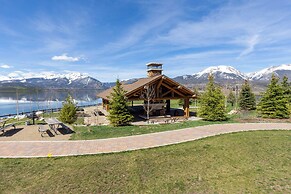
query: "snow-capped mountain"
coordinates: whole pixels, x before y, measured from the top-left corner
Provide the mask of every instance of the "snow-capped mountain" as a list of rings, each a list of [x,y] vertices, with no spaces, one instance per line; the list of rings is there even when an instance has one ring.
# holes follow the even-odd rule
[[[249,80],[255,85],[266,86],[271,78],[272,74],[274,74],[281,79],[286,75],[290,81],[291,79],[291,64],[282,64],[284,65],[270,67],[257,72],[251,73],[246,74],[241,72],[230,66],[215,66],[209,67],[199,72],[192,75],[184,75],[173,78],[178,82],[187,86],[192,87],[198,84],[202,84],[203,85],[207,83],[209,74],[211,73],[214,76],[215,82],[222,84],[240,84],[244,80]]]
[[[290,80],[291,78],[291,64],[285,64],[278,66],[274,66],[267,68],[264,69],[260,71],[248,74],[250,80],[255,81],[269,81],[272,75],[273,74],[274,74],[280,78],[284,77],[282,76],[287,76]]]
[[[88,75],[77,72],[72,72],[65,74],[59,74],[52,72],[41,72],[37,73],[29,72],[16,71],[11,73],[10,72],[7,76],[1,75],[0,76],[0,81],[22,80],[35,78],[52,79],[59,79],[57,78],[72,80],[78,79],[82,79],[88,77]]]
[[[175,78],[174,79],[179,82],[186,85],[191,84],[199,83],[203,83],[207,82],[209,74],[213,75],[216,82],[238,82],[249,78],[244,74],[236,69],[230,66],[227,66],[221,65],[219,66],[212,66],[207,68],[200,72],[190,75],[179,76]]]
[[[6,76],[0,74],[0,87],[15,87],[36,88],[40,88],[45,89],[49,88],[68,89],[104,89],[103,84],[99,81],[85,74],[77,72],[72,72],[65,74],[59,74],[52,72],[44,72],[36,73],[16,71],[11,73]]]
[[[36,73],[16,71],[5,75],[0,75],[0,88],[11,87],[37,88],[46,89],[50,88],[67,89],[105,89],[114,86],[115,82],[102,83],[96,79],[84,74],[77,72],[71,72],[64,74],[60,74],[53,72],[44,72]],[[282,64],[284,65],[270,67],[257,72],[245,74],[230,66],[226,66],[222,65],[218,66],[212,66],[205,69],[200,72],[190,75],[185,75],[172,78],[176,81],[186,86],[191,87],[201,84],[201,85],[205,85],[208,81],[208,77],[210,73],[214,76],[215,82],[225,85],[240,84],[246,79],[250,80],[253,84],[257,84],[265,86],[267,85],[273,73],[277,76],[282,79],[283,76],[287,76],[291,81],[291,64]],[[137,80],[135,79],[124,80],[123,83],[131,83]]]
[[[247,79],[247,76],[236,69],[230,66],[226,66],[220,65],[222,66],[212,66],[207,68],[200,72],[193,75],[196,78],[203,78],[207,79],[210,73],[211,74],[215,77],[213,78],[222,79],[230,80],[243,79]]]

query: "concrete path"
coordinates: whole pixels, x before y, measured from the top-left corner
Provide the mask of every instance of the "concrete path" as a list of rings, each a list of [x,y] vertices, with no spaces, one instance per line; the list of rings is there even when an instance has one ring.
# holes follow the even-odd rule
[[[220,124],[197,127],[163,132],[117,138],[93,140],[69,141],[10,141],[0,142],[0,158],[20,158],[39,157],[62,156],[82,155],[91,154],[108,153],[142,149],[162,146],[180,143],[194,140],[216,135],[234,132],[257,130],[267,130],[280,129],[291,130],[291,123],[243,123],[239,124]]]

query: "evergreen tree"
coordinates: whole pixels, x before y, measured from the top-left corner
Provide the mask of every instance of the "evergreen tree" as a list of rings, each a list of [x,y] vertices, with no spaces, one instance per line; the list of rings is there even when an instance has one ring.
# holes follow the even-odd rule
[[[201,97],[200,96],[200,94],[197,87],[195,87],[194,86],[193,91],[197,98]]]
[[[283,90],[283,94],[287,102],[287,106],[289,110],[290,115],[291,113],[291,81],[289,84],[288,81],[288,77],[284,76],[283,79],[282,83],[281,84]]]
[[[231,104],[232,108],[233,107],[236,101],[236,98],[232,90],[230,90],[229,95],[227,97],[227,102]]]
[[[110,96],[110,100],[109,103],[110,107],[109,114],[110,112],[109,119],[110,123],[114,126],[122,126],[127,125],[133,120],[133,116],[130,113],[128,109],[127,102],[127,98],[126,100],[125,93],[126,93],[122,87],[120,82],[117,78],[116,85],[113,89],[113,91]]]
[[[258,112],[262,117],[267,118],[289,118],[289,114],[287,105],[287,101],[285,97],[284,96],[284,92],[281,85],[278,83],[279,79],[274,75],[272,75],[272,78],[269,85],[268,86],[266,92],[264,93],[258,106]]]
[[[284,75],[283,80],[281,84],[283,90],[283,94],[286,99],[288,103],[291,103],[291,83],[288,83],[288,78],[289,77],[285,76]]]
[[[75,102],[74,104],[73,99],[69,94],[68,96],[64,102],[63,101],[63,106],[60,112],[60,116],[59,117],[62,122],[70,124],[74,123],[77,119],[76,112],[77,112],[77,108]]]
[[[200,117],[204,118],[205,120],[214,121],[225,120],[227,119],[226,115],[225,102],[225,97],[222,92],[220,88],[214,84],[214,79],[212,75],[209,76],[209,81],[206,87],[206,91],[201,95],[199,111],[198,112]]]
[[[255,95],[254,94],[252,91],[248,81],[246,79],[244,83],[242,86],[241,90],[239,94],[238,104],[239,104],[240,109],[245,110],[252,110],[256,109]]]

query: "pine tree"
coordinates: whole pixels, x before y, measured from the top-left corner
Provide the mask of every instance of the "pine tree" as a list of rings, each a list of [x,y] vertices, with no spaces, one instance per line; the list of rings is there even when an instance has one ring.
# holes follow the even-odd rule
[[[284,92],[281,85],[278,83],[279,79],[274,75],[272,75],[272,78],[269,85],[268,86],[266,91],[263,95],[259,104],[258,105],[258,112],[262,117],[267,118],[289,118],[289,114],[287,105],[287,101],[285,97],[284,96]]]
[[[127,125],[133,120],[133,116],[130,113],[128,109],[127,102],[127,98],[126,100],[125,93],[126,93],[122,87],[120,82],[117,78],[116,85],[113,89],[113,91],[110,96],[110,100],[109,103],[110,107],[109,114],[110,112],[109,119],[110,123],[114,126],[122,126]]]
[[[239,98],[238,101],[240,109],[245,110],[252,110],[256,109],[255,95],[254,94],[252,91],[248,81],[246,79],[244,83],[242,86],[241,90],[239,94]]]
[[[197,87],[194,87],[193,90],[193,92],[198,99],[200,96],[200,95],[199,91]]]
[[[283,80],[281,84],[283,90],[283,94],[287,102],[287,106],[289,110],[290,115],[291,113],[291,81],[289,84],[288,82],[288,78],[289,77],[285,76],[284,75]]]
[[[64,102],[63,101],[63,106],[60,112],[60,116],[59,117],[62,122],[70,124],[74,123],[77,119],[76,112],[77,112],[77,108],[75,102],[74,104],[73,99],[69,94],[68,96]]]
[[[209,76],[209,81],[206,87],[206,90],[202,95],[200,99],[200,105],[199,110],[198,112],[200,117],[204,118],[205,120],[214,121],[225,120],[227,119],[226,115],[225,102],[225,97],[222,92],[220,88],[214,84],[214,79],[212,75]]]
[[[236,98],[232,90],[230,90],[229,95],[227,97],[227,102],[231,104],[232,108],[233,107],[235,102],[236,102]]]
[[[291,83],[288,83],[288,78],[289,77],[285,76],[284,75],[283,80],[281,84],[283,90],[283,94],[286,99],[288,103],[291,103]]]

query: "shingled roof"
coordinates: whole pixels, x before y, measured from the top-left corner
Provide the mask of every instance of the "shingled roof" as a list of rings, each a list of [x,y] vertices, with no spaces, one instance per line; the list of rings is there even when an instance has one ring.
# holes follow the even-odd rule
[[[145,85],[151,84],[161,79],[166,79],[174,85],[177,86],[179,86],[179,90],[181,90],[185,93],[186,93],[188,97],[193,97],[195,94],[189,89],[184,86],[182,86],[179,83],[164,75],[158,75],[158,76],[143,78],[138,79],[136,82],[129,84],[122,84],[123,89],[127,92],[125,94],[128,98],[129,96],[129,95],[141,89],[143,89]],[[108,100],[113,88],[110,88],[98,94],[97,96],[102,98]]]

